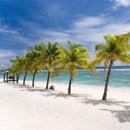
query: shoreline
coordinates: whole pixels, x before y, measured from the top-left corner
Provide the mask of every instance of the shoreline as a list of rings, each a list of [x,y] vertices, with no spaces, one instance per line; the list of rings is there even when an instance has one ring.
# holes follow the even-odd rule
[[[83,84],[84,86],[87,85],[92,86],[90,85],[94,86],[97,85],[97,87],[104,86],[105,82],[106,75],[103,70],[100,72],[95,72],[79,71],[79,72],[75,78],[74,79],[73,84],[79,84],[77,85]],[[112,71],[110,78],[109,86],[110,85],[112,87],[125,87],[130,88],[130,84],[129,77],[130,76],[127,69],[127,71],[122,70],[124,71],[119,70],[119,71],[114,70],[116,71]],[[62,73],[57,76],[50,79],[51,82],[54,83],[62,83],[67,84],[69,81],[69,75],[67,73],[63,73],[62,75]],[[36,83],[38,81],[46,82],[47,76],[46,70],[43,74],[43,72],[38,72],[36,75],[35,79]],[[32,74],[30,73],[28,73],[27,78],[28,81],[31,81],[32,79]],[[24,76],[24,74],[23,72],[20,76],[20,80],[22,80]],[[0,78],[2,78],[2,74],[1,76]]]
[[[88,85],[82,84],[84,85],[77,84],[73,84],[72,82],[71,90],[72,88],[72,93],[71,95],[77,94],[81,95],[85,95],[90,94],[93,99],[95,98],[101,100],[104,89],[104,86],[97,85],[99,86],[93,85]],[[114,98],[112,99],[119,100],[126,100],[128,97],[128,101],[130,101],[130,95],[129,97],[130,89],[129,87],[114,87],[108,86],[108,100]],[[36,90],[35,89],[45,90],[46,82],[44,81],[35,81],[35,85],[33,89],[31,86],[32,82],[28,80],[26,82],[26,86],[24,87],[22,84],[23,81],[21,80],[19,80],[19,84],[14,83],[16,84],[13,85],[20,86],[18,85],[23,86],[23,88],[28,88]],[[50,85],[54,85],[55,86],[55,90],[50,92],[59,93],[67,94],[68,86],[68,84],[63,83],[59,82],[61,83],[53,83],[55,82],[51,83],[50,81]],[[12,85],[14,84],[12,83],[8,83]]]

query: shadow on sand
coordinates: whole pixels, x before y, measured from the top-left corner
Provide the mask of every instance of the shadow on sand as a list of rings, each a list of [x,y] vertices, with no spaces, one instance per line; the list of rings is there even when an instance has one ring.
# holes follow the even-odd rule
[[[98,109],[101,110],[111,112],[111,113],[114,117],[118,119],[118,121],[122,123],[126,122],[130,122],[130,105],[127,105],[129,103],[130,104],[130,102],[123,101],[119,101],[112,99],[110,99],[106,101],[100,100],[89,99],[85,99],[81,102],[87,104],[91,104],[95,106],[95,105],[99,105],[102,104],[110,106],[115,105],[116,107],[120,106],[118,107],[122,107],[122,110],[118,110],[117,108],[117,110],[113,109]]]
[[[4,83],[3,84],[5,83],[1,81],[0,83]]]
[[[118,119],[118,121],[122,123],[126,122],[130,122],[130,105],[128,105],[128,103],[130,104],[130,102],[122,101],[118,101],[114,99],[110,99],[106,101],[95,99],[91,99],[90,95],[84,94],[73,94],[69,95],[66,93],[61,92],[54,90],[55,91],[50,90],[46,90],[41,88],[42,87],[35,87],[33,88],[28,85],[24,86],[19,84],[13,84],[14,87],[25,88],[20,91],[38,92],[46,92],[47,92],[46,94],[44,93],[43,94],[44,97],[49,97],[51,96],[55,98],[62,98],[60,97],[67,99],[67,98],[71,98],[72,97],[77,99],[78,101],[78,103],[82,103],[86,105],[91,104],[94,106],[103,104],[104,105],[110,106],[115,105],[117,107],[122,107],[122,110],[108,109],[97,108],[99,109],[99,110],[111,112],[111,113],[114,117]]]
[[[111,113],[114,117],[118,119],[119,122],[124,123],[124,122],[130,122],[130,108],[129,109],[124,109],[124,110],[109,110],[109,109],[99,109],[105,111],[111,112]],[[130,107],[130,106],[129,106]]]
[[[29,88],[30,86],[29,85],[25,85],[19,84],[9,83],[12,84],[14,88]]]
[[[126,122],[130,122],[130,106],[126,105],[129,103],[130,105],[130,102],[123,101],[119,101],[112,99],[110,99],[106,101],[101,100],[91,99],[89,95],[78,94],[74,94],[70,95],[60,92],[57,93],[51,92],[46,95],[43,96],[49,97],[47,96],[52,96],[56,98],[62,97],[67,99],[68,98],[73,97],[78,99],[79,103],[83,103],[87,105],[90,104],[92,104],[94,106],[103,104],[104,105],[109,106],[113,106],[113,105],[117,107],[122,107],[122,110],[118,110],[117,108],[117,110],[113,109],[114,110],[110,109],[112,110],[108,109],[98,109],[101,110],[111,112],[111,113],[114,117],[118,119],[118,121],[122,123]]]
[[[118,101],[113,99],[109,99],[105,101],[100,99],[99,100],[95,99],[91,99],[87,98],[86,99],[82,99],[81,102],[85,104],[91,104],[95,106],[96,105],[104,104],[105,105],[110,105],[108,106],[113,105],[124,107],[123,103],[124,104],[130,103],[130,102],[122,101]]]
[[[81,94],[74,94],[68,95],[67,93],[59,92],[53,91],[55,92],[49,93],[46,95],[44,96],[50,97],[48,96],[53,96],[55,98],[61,97],[64,98],[68,98],[72,97],[77,98],[84,98],[90,96],[86,94],[85,95]]]
[[[15,84],[13,84],[14,88],[23,88],[23,89],[19,91],[23,91],[36,92],[52,92],[50,90],[46,90],[40,87],[32,87],[29,85]]]

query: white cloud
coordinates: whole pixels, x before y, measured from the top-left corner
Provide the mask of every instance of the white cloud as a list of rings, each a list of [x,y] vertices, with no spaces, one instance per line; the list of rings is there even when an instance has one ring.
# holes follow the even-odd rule
[[[0,58],[4,58],[11,57],[16,55],[17,54],[13,52],[8,50],[0,50]]]
[[[95,50],[95,44],[104,42],[104,35],[109,34],[119,34],[126,33],[130,31],[130,23],[119,23],[109,19],[102,17],[98,17],[99,16],[95,17],[86,17],[76,20],[75,21],[68,30],[41,30],[42,33],[41,33],[44,37],[38,40],[41,41],[52,41],[61,43],[65,44],[67,40],[71,40],[74,42],[80,42],[80,43],[85,45],[88,48],[91,55],[94,56]],[[87,21],[92,21],[90,20],[95,20],[90,23],[87,23]],[[82,24],[80,24],[80,21],[82,21]],[[98,21],[97,23],[94,21]]]
[[[0,70],[3,70],[9,68],[9,61],[6,59],[0,59]]]
[[[110,1],[114,2],[113,10],[114,9],[115,10],[119,8],[121,6],[126,7],[130,6],[130,0],[112,0]]]
[[[3,34],[7,36],[5,37],[11,41],[13,40],[15,42],[21,41],[18,43],[24,43],[22,44],[30,43],[30,39],[26,38],[27,37],[22,36],[20,32],[16,30],[14,30],[10,28],[6,25],[4,25],[0,23],[0,34]]]
[[[44,41],[46,42],[50,41],[62,43],[66,43],[67,40],[71,40],[74,42],[81,42],[79,43],[86,45],[89,50],[90,54],[93,56],[95,51],[94,50],[94,46],[95,44],[104,42],[104,35],[109,34],[118,34],[125,33],[130,31],[130,23],[126,22],[120,23],[112,19],[108,19],[107,17],[96,16],[92,17],[91,16],[87,17],[83,17],[79,19],[75,19],[75,21],[69,26],[71,27],[65,30],[65,29],[56,30],[58,29],[46,29],[48,30],[43,29],[43,27],[34,23],[29,22],[23,23],[23,27],[28,30],[29,28],[29,32],[31,32],[32,37],[38,37],[32,42],[40,42]],[[16,32],[12,30],[4,28],[3,30],[6,30],[8,31],[9,35],[17,41],[17,40],[21,38],[22,41],[26,40],[26,44],[30,43],[16,31]],[[3,61],[4,59],[8,59],[8,63],[10,58],[7,56],[12,55],[13,58],[15,54],[6,50],[0,50],[0,61]],[[3,31],[4,34],[5,31]],[[12,33],[13,31],[13,35]]]
[[[52,30],[45,30],[41,33],[44,34],[44,38],[42,39],[45,39],[49,41],[51,40],[54,41],[67,41],[69,39],[76,40],[74,41],[79,41],[85,44],[85,43],[90,42],[103,42],[103,36],[107,34],[116,34],[125,33],[130,31],[130,23],[122,23],[114,22],[111,20],[106,19],[108,18],[100,17],[86,17],[76,20],[68,30],[58,30],[60,31]],[[88,20],[88,24],[87,22]],[[97,24],[96,22],[97,20]]]
[[[10,60],[16,56],[16,53],[12,50],[13,51],[5,49],[0,49],[0,69],[4,69],[9,67],[10,61]]]
[[[115,0],[115,3],[116,1],[118,5],[123,6],[130,6],[130,0]]]
[[[75,28],[71,30],[75,33],[75,34],[77,38],[80,38],[78,39],[82,41],[86,42],[84,41],[99,42],[103,42],[103,36],[107,34],[117,34],[126,33],[130,31],[130,24],[126,23],[122,24],[124,23],[109,23],[96,28],[90,27],[92,28],[88,27],[81,29],[79,29]]]
[[[33,42],[39,42],[46,41],[44,42],[51,41],[63,43],[64,43],[68,40],[71,40],[80,42],[91,46],[90,43],[93,44],[91,43],[103,42],[104,40],[103,36],[107,34],[118,34],[128,32],[130,31],[130,23],[125,22],[123,23],[115,22],[115,20],[109,19],[105,17],[96,16],[94,17],[88,16],[90,17],[83,17],[79,19],[76,19],[67,30],[61,29],[60,30],[54,29],[48,29],[46,30],[41,27],[41,26],[34,23],[25,23],[22,25],[28,28],[32,33],[32,37],[33,35],[38,38]]]
[[[43,32],[43,36],[45,36],[43,38],[39,39],[39,41],[43,41],[48,42],[48,41],[57,42],[64,42],[69,39],[71,39],[71,35],[67,32],[64,31],[66,30],[55,31],[57,30],[47,30]]]
[[[105,19],[98,17],[84,17],[86,18],[82,18],[78,20],[74,23],[74,28],[80,28],[93,27],[101,25],[105,23]]]
[[[0,33],[7,33],[14,34],[16,32],[13,30],[8,29],[7,25],[2,25],[0,21]]]
[[[21,44],[25,46],[30,43],[30,39],[27,38],[23,36],[22,35],[19,31],[16,30],[18,29],[14,30],[8,27],[8,25],[3,25],[0,20],[0,33],[1,45],[1,49],[3,44],[9,44],[5,42],[9,42],[10,46],[12,46],[12,48],[9,49],[13,49],[13,45],[14,45],[14,49],[16,45],[19,46],[18,44]],[[19,53],[21,53],[16,50],[0,49],[0,68],[3,67],[1,68],[5,68],[9,67],[10,60],[16,56],[18,52]],[[22,51],[21,49],[20,51]],[[7,46],[8,48],[8,45]]]

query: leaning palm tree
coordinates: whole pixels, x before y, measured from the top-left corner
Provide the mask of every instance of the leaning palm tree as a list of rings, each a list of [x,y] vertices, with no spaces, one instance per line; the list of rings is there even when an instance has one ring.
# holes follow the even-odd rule
[[[127,34],[125,35],[118,35],[110,36],[112,35],[107,35],[104,37],[106,42],[107,43],[102,44],[97,48],[96,59],[94,62],[96,63],[97,61],[97,64],[102,63],[106,63],[108,67],[108,70],[106,78],[105,86],[103,95],[102,100],[106,100],[107,98],[107,92],[109,80],[112,66],[115,61],[119,61],[123,63],[130,63],[130,55],[129,53],[130,49],[130,45],[128,44],[129,38],[128,40],[128,36]]]
[[[24,56],[22,62],[24,75],[23,81],[23,85],[25,85],[27,75],[29,67],[29,63],[27,57],[28,56]]]
[[[103,64],[104,66],[104,72],[106,72],[107,67],[108,69],[107,62],[105,60]],[[95,51],[99,50],[102,45],[103,44],[97,44],[95,47]]]
[[[29,68],[28,67],[28,71],[32,73],[33,76],[32,81],[32,87],[34,87],[34,82],[37,71],[38,66],[34,66],[34,64],[36,57],[36,53],[35,52],[31,50],[32,51],[28,51],[26,55],[27,60]]]
[[[87,61],[89,57],[89,55],[86,48],[83,47],[79,44],[75,44],[70,41],[68,41],[69,48],[68,46],[68,48],[62,47],[61,48],[61,64],[62,64],[61,66],[62,70],[67,71],[68,71],[70,76],[69,81],[68,90],[68,94],[71,94],[71,85],[73,80],[76,75],[79,68],[82,69],[87,69],[88,65],[88,61]]]
[[[33,66],[36,66],[34,67],[38,66],[39,70],[44,70],[45,68],[45,64],[46,60],[45,62],[46,58],[45,54],[46,52],[46,45],[43,43],[39,43],[35,45],[32,51],[34,52],[36,56],[35,57],[35,61],[33,62]]]
[[[38,61],[41,60],[43,61],[43,56],[44,44],[37,44],[32,48],[31,48],[30,52],[29,50],[26,56],[28,61],[29,67],[28,71],[32,73],[33,77],[32,78],[32,87],[34,87],[35,78],[38,71],[43,69],[43,65],[41,64],[42,63]],[[41,58],[42,56],[42,60]]]
[[[58,45],[58,43],[50,43],[50,41],[46,47],[46,48],[44,52],[44,59],[43,63],[46,70],[47,69],[48,70],[48,74],[47,78],[46,89],[48,89],[49,85],[50,78],[51,74],[52,73],[56,70],[55,69],[57,66],[60,60],[59,57],[60,59],[60,53]]]

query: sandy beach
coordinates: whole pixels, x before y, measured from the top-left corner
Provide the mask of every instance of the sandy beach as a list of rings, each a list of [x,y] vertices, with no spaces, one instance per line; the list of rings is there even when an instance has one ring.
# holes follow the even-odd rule
[[[4,83],[0,82],[0,130],[130,130],[130,88],[115,88],[109,87],[108,96],[108,101],[101,101],[102,94],[103,90],[103,86],[85,86],[79,85],[79,86],[72,84],[72,95],[70,96],[67,95],[67,84],[54,84],[57,90],[53,91],[46,91],[42,88],[46,85],[42,82],[36,82],[34,89],[30,87],[31,82],[28,81],[26,87],[16,84],[9,83],[9,84]]]

